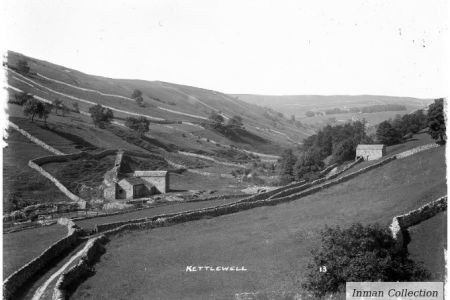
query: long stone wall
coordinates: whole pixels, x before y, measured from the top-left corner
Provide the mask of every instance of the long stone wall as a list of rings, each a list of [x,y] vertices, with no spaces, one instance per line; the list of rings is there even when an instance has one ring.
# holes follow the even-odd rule
[[[38,274],[42,270],[48,266],[52,261],[63,253],[71,249],[73,249],[79,244],[79,239],[78,239],[80,231],[73,227],[73,223],[68,223],[68,235],[51,245],[38,256],[23,266],[3,281],[3,299],[7,300],[14,299],[17,293],[30,279]]]
[[[75,202],[79,204],[79,208],[84,209],[86,208],[86,200],[83,199],[79,197],[71,192],[60,182],[53,176],[38,165],[32,161],[29,161],[28,166],[37,171],[42,175],[47,178],[54,183],[56,187],[70,199]]]
[[[407,241],[404,236],[409,227],[416,225],[434,216],[438,213],[447,210],[447,196],[444,196],[426,204],[419,208],[402,215],[394,217],[392,222],[390,226],[390,230],[393,237],[396,241],[395,249],[400,250],[407,247]]]
[[[17,131],[33,142],[37,144],[43,148],[57,155],[63,155],[64,153],[50,146],[39,139],[33,136],[24,130],[20,128],[14,123],[10,121],[8,121],[9,127],[10,127]]]
[[[434,148],[439,147],[440,145],[436,143],[430,143],[432,144],[428,144],[417,147],[400,153],[396,155],[397,159],[401,159],[407,157],[408,157],[417,153]]]
[[[84,252],[80,258],[78,263],[65,272],[59,277],[54,289],[52,297],[52,300],[63,300],[67,299],[67,290],[68,288],[81,282],[84,277],[90,273],[91,268],[94,263],[95,258],[104,251],[103,244],[107,241],[106,236],[102,235],[88,241],[86,245],[81,251]]]

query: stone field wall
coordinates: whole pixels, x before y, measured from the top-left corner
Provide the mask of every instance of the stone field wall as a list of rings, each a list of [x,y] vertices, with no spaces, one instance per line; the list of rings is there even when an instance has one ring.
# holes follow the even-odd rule
[[[38,256],[23,266],[3,281],[3,299],[8,300],[14,300],[16,294],[32,277],[37,275],[42,270],[48,266],[52,261],[66,251],[73,249],[79,244],[79,231],[74,226],[73,222],[69,222],[67,225],[68,229],[68,235],[51,245]]]
[[[404,236],[409,227],[416,225],[434,216],[438,213],[447,210],[447,196],[443,196],[417,209],[402,215],[394,217],[392,222],[390,226],[390,230],[394,239],[396,240],[396,244],[395,248],[399,250],[407,247],[407,242]]]

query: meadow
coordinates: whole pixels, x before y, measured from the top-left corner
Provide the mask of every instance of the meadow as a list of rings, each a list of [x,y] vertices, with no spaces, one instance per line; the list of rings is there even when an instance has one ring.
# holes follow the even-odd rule
[[[311,256],[310,252],[318,244],[319,232],[326,226],[348,226],[353,222],[378,223],[387,227],[395,216],[416,208],[446,193],[444,154],[446,148],[440,147],[400,160],[394,161],[382,167],[361,175],[349,181],[292,202],[268,207],[262,207],[238,213],[150,230],[125,234],[113,239],[107,246],[107,250],[96,267],[96,274],[84,282],[73,295],[73,299],[118,299],[129,298],[142,299],[149,296],[159,299],[173,299],[183,295],[183,299],[228,299],[241,292],[300,292],[300,283],[304,278],[304,270]],[[248,272],[206,272],[186,273],[186,266],[245,266]],[[424,235],[418,235],[414,242],[423,246],[437,241],[423,239]],[[442,256],[443,252],[428,254]]]

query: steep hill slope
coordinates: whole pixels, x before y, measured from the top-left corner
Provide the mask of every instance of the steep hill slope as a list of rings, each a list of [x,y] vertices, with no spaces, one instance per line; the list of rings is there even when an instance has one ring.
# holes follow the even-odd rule
[[[85,74],[81,72],[29,57],[10,51],[8,55],[8,83],[10,92],[15,93],[20,90],[51,101],[59,99],[70,108],[74,102],[78,103],[81,111],[87,112],[88,108],[97,103],[110,107],[117,118],[123,118],[142,115],[154,122],[175,123],[182,123],[186,125],[197,125],[196,129],[199,136],[206,136],[210,139],[219,140],[223,143],[236,145],[245,149],[255,151],[260,150],[267,153],[278,153],[280,148],[293,146],[312,132],[307,128],[297,127],[284,118],[267,118],[266,109],[237,99],[228,95],[215,91],[163,82],[123,79],[113,79]],[[205,121],[212,112],[220,113],[226,120],[236,115],[242,116],[244,125],[250,136],[257,136],[253,139],[246,139],[236,140],[214,131],[205,129],[198,125]],[[25,75],[18,72],[15,68],[19,60],[26,60],[30,68],[30,73]],[[134,89],[142,90],[144,107],[140,107],[131,97]]]

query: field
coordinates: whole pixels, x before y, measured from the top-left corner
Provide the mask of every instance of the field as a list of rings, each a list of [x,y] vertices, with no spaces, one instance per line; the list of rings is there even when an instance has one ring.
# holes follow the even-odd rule
[[[67,233],[67,227],[56,224],[50,226],[32,229],[29,229],[13,233],[5,234],[3,236],[3,277],[5,278],[38,255],[53,243],[64,237]]]
[[[444,249],[447,249],[447,212],[445,211],[424,222],[410,228],[409,230],[412,241],[408,246],[411,256],[414,260],[423,262],[432,275],[432,280],[443,280],[446,275],[445,269],[443,268],[446,264],[444,253]]]
[[[3,207],[4,211],[8,211],[18,209],[24,206],[41,202],[64,201],[68,198],[58,190],[49,180],[42,176],[36,171],[28,167],[28,160],[52,154],[30,141],[15,130],[8,130],[8,137],[6,140],[8,146],[3,149],[3,157],[4,161],[3,168]]]
[[[221,205],[235,202],[238,199],[226,199],[224,200],[198,201],[199,202],[174,203],[158,206],[151,208],[128,213],[121,214],[102,217],[98,217],[89,219],[81,220],[76,222],[77,225],[84,229],[93,229],[96,224],[103,224],[134,219],[149,217],[158,215],[163,214],[173,213],[186,211]]]
[[[446,148],[440,147],[400,160],[395,161],[346,182],[292,202],[275,206],[258,208],[229,215],[119,236],[110,242],[96,269],[96,275],[86,280],[75,293],[73,299],[122,299],[127,298],[142,299],[149,296],[159,299],[174,299],[183,294],[183,299],[229,299],[239,292],[299,292],[299,283],[303,279],[305,267],[309,260],[311,250],[317,245],[319,232],[326,225],[336,225],[347,226],[354,222],[369,223],[379,223],[383,226],[388,226],[395,215],[403,214],[445,194],[446,190],[444,154]],[[203,272],[185,273],[186,266],[202,266],[245,266],[248,272]],[[420,245],[436,243],[436,240],[426,240],[424,235],[417,235],[415,243]],[[442,250],[431,255],[442,256]],[[430,245],[430,249],[440,249],[440,247]]]

